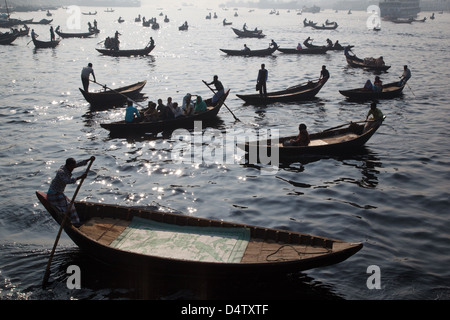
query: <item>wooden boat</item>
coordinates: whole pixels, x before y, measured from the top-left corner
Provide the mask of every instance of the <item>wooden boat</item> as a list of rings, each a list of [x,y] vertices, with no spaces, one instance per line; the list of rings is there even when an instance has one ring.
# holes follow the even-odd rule
[[[60,31],[60,26],[59,26],[55,29],[55,33],[56,33],[62,38],[87,38],[92,36],[96,34],[97,33],[93,31],[82,33],[67,33]]]
[[[10,32],[6,33],[0,34],[0,45],[9,45],[16,40],[19,36],[19,34],[17,33],[8,33]]]
[[[338,25],[336,22],[332,25],[324,25],[320,26],[316,25],[311,25],[312,28],[319,30],[333,30],[337,29]]]
[[[8,19],[1,19],[0,22],[0,28],[10,28],[17,25],[31,24],[33,19],[25,20],[10,18],[6,18]]]
[[[96,48],[96,50],[104,55],[113,56],[118,56],[122,57],[127,56],[125,57],[136,56],[144,56],[149,54],[155,47],[154,43],[150,44],[150,42],[145,48],[141,49],[134,49],[122,50],[106,49],[102,49]]]
[[[82,12],[83,15],[97,15],[97,11],[93,12],[94,13],[89,12],[85,13],[86,12]]]
[[[347,62],[351,67],[362,68],[369,70],[378,71],[386,71],[392,66],[386,65],[379,65],[369,64],[364,61],[364,60],[357,57],[356,56],[346,55],[346,58]]]
[[[109,89],[103,91],[93,92],[87,92],[80,88],[79,89],[82,94],[87,101],[91,104],[91,107],[102,107],[123,106],[128,98],[134,99],[139,95],[143,88],[146,84],[146,80],[130,85],[111,90]]]
[[[268,104],[276,102],[288,102],[305,101],[313,99],[321,89],[327,81],[328,79],[323,80],[325,81],[320,80],[312,81],[302,84],[288,88],[284,90],[272,92],[267,93],[267,97],[261,97],[259,93],[255,94],[251,94],[245,95],[237,94],[236,96],[241,99],[245,101],[246,104]]]
[[[53,20],[54,19],[44,19],[46,18],[39,20],[41,21],[33,22],[33,21],[26,23],[29,24],[39,24],[46,25],[50,24]]]
[[[29,32],[30,32],[30,28],[26,25],[24,25],[24,29],[21,28],[20,30],[15,28],[14,33],[16,33],[19,37],[28,36]]]
[[[374,92],[373,90],[361,88],[346,90],[340,90],[339,92],[351,100],[366,100],[385,99],[389,99],[397,97],[401,95],[404,88],[406,84],[399,86],[399,81],[383,85],[381,92]]]
[[[131,271],[139,270],[143,274],[164,274],[209,277],[237,277],[282,275],[335,264],[344,261],[356,253],[363,247],[362,243],[352,243],[325,237],[306,234],[288,230],[275,229],[189,216],[165,212],[109,204],[75,201],[74,205],[82,223],[78,229],[69,223],[64,224],[64,231],[85,254],[108,265],[120,266]],[[61,215],[48,201],[46,193],[37,191],[35,195],[59,225],[63,222]],[[146,240],[137,241],[137,234],[142,234]]]
[[[265,56],[270,55],[276,51],[278,47],[270,47],[266,49],[252,50],[238,50],[220,49],[220,50],[228,55],[237,56]]]
[[[252,141],[244,143],[238,144],[238,147],[244,150],[250,154],[259,150],[268,150],[266,154],[276,151],[271,148],[277,148],[280,159],[286,159],[305,156],[323,156],[345,154],[351,153],[356,151],[363,147],[367,142],[375,133],[381,125],[383,121],[368,121],[369,127],[365,129],[366,120],[360,122],[348,123],[316,133],[310,134],[310,142],[308,146],[291,146],[285,144],[296,136],[283,137],[273,142],[269,140]]]
[[[286,54],[296,54],[300,55],[309,54],[326,54],[326,53],[329,49],[328,47],[324,46],[321,47],[307,48],[299,50],[295,48],[278,48],[278,52],[279,51]]]
[[[212,121],[217,119],[217,115],[229,94],[230,90],[227,90],[223,96],[218,101],[215,106],[211,106],[211,99],[206,99],[205,101],[208,107],[206,112],[201,113],[190,116],[172,119],[155,121],[150,122],[146,121],[139,122],[127,123],[125,121],[121,121],[110,123],[102,123],[101,126],[105,129],[109,130],[112,136],[136,135],[149,133],[150,134],[155,134],[180,128],[194,128],[194,121],[202,121],[203,126],[204,125],[208,124],[208,121]]]
[[[251,38],[263,38],[267,35],[263,35],[262,30],[256,31],[244,30],[240,30],[235,28],[231,28],[238,37]]]
[[[304,27],[314,26],[318,24],[310,20],[308,22],[306,18],[303,20]]]
[[[58,40],[50,41],[42,41],[38,40],[34,37],[33,36],[32,40],[36,48],[54,48],[59,45],[60,41],[58,38]]]

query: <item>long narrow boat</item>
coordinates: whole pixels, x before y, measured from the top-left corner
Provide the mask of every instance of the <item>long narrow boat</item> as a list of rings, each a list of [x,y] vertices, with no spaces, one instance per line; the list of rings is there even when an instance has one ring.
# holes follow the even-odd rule
[[[148,273],[210,277],[237,277],[282,275],[331,265],[344,261],[356,253],[363,247],[362,243],[349,242],[287,230],[268,228],[151,210],[107,204],[75,201],[75,206],[82,224],[78,229],[69,223],[64,224],[64,231],[83,252],[108,266],[114,264],[132,272],[139,270],[143,274]],[[62,224],[62,215],[48,202],[46,193],[36,191],[37,198],[58,224]]]
[[[265,56],[273,54],[277,49],[277,47],[270,47],[266,49],[250,50],[238,50],[220,49],[220,50],[228,55],[237,56]]]
[[[288,88],[284,90],[272,92],[267,93],[267,97],[261,97],[259,93],[255,94],[241,95],[243,94],[237,94],[237,97],[245,101],[246,104],[268,104],[276,102],[288,102],[303,101],[312,100],[326,83],[328,79],[323,80],[325,81],[320,80],[310,81],[306,84],[302,84]]]
[[[311,25],[312,28],[319,30],[333,30],[337,29],[338,25],[335,21],[335,23],[331,25],[324,25],[320,26],[316,25]]]
[[[143,88],[146,84],[146,80],[140,82],[111,90],[112,89],[107,89],[103,91],[91,92],[87,92],[83,89],[79,88],[84,97],[91,105],[91,107],[98,108],[102,107],[123,106],[128,98],[134,99],[139,95]]]
[[[42,19],[39,21],[34,22],[32,21],[31,21],[26,24],[39,24],[46,25],[50,24],[53,20],[54,19],[44,19],[46,18]]]
[[[244,30],[240,30],[235,28],[231,28],[238,37],[249,38],[264,38],[266,35],[263,34],[261,30],[257,31]]]
[[[309,54],[326,54],[326,53],[329,49],[328,47],[324,46],[320,47],[308,48],[297,50],[299,49],[293,48],[278,48],[278,52],[279,51],[286,54],[296,54],[300,55]]]
[[[60,27],[59,26],[55,29],[55,33],[56,33],[62,38],[87,38],[92,36],[96,34],[96,32],[92,31],[81,33],[67,33],[60,31]]]
[[[313,156],[347,154],[358,150],[366,144],[368,140],[372,137],[381,125],[383,121],[362,121],[345,124],[316,133],[310,134],[310,143],[306,146],[297,146],[289,145],[286,143],[297,136],[291,136],[279,138],[278,141],[265,140],[245,142],[237,146],[250,154],[259,150],[270,153],[277,149],[280,158],[288,158],[315,155]]]
[[[368,70],[377,71],[386,71],[392,66],[386,65],[380,65],[370,64],[365,62],[364,59],[361,59],[355,56],[346,55],[346,59],[348,64],[352,67],[361,68]]]
[[[211,99],[206,99],[205,101],[207,105],[207,111],[190,116],[180,117],[173,119],[153,121],[147,121],[128,123],[124,121],[120,121],[111,123],[101,123],[101,127],[110,131],[111,136],[121,136],[145,134],[155,134],[180,128],[193,128],[196,121],[202,121],[202,125],[207,125],[209,121],[217,120],[217,115],[223,105],[229,94],[230,90],[227,90],[223,96],[218,101],[215,106],[211,106]]]
[[[0,35],[0,45],[8,45],[15,41],[19,36],[19,34],[17,33],[9,33],[9,32]]]
[[[397,97],[401,95],[404,88],[406,84],[400,85],[398,81],[387,84],[382,86],[382,91],[376,92],[370,89],[361,88],[346,90],[340,90],[339,92],[351,100],[364,100],[385,99],[389,99]]]
[[[145,48],[141,49],[116,50],[112,49],[100,49],[96,48],[96,50],[100,53],[104,55],[119,57],[141,56],[145,56],[149,54],[155,47],[155,45],[153,44],[148,44]]]
[[[59,45],[60,41],[58,38],[58,40],[50,41],[42,41],[38,40],[34,37],[33,36],[32,40],[36,48],[54,48]]]

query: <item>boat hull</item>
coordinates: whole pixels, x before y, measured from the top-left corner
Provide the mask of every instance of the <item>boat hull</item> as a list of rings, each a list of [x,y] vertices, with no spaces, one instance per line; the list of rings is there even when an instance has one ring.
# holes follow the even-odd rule
[[[151,122],[141,122],[127,123],[124,121],[109,123],[102,123],[101,126],[105,129],[109,130],[112,136],[120,136],[148,134],[156,134],[161,132],[165,132],[180,128],[184,128],[189,129],[194,127],[196,121],[201,121],[203,125],[208,125],[210,121],[216,120],[219,112],[226,99],[229,94],[229,89],[219,101],[214,108],[210,108],[205,112],[187,117],[183,117],[167,120],[162,120]]]
[[[373,123],[372,127],[364,132],[364,126],[353,123],[349,124],[348,128],[340,129],[330,129],[310,135],[311,143],[307,146],[284,146],[283,143],[296,137],[294,136],[280,138],[276,145],[270,140],[253,141],[237,145],[238,147],[248,152],[258,152],[257,158],[259,159],[259,151],[264,150],[267,154],[271,154],[274,147],[276,147],[280,159],[290,159],[305,156],[324,156],[348,154],[361,149],[375,133],[381,125],[383,121],[378,121]]]
[[[247,276],[283,274],[297,272],[338,263],[345,260],[363,248],[361,243],[350,243],[329,238],[310,235],[292,231],[264,228],[254,226],[148,210],[112,205],[84,202],[75,202],[75,206],[82,222],[82,227],[76,228],[69,223],[64,226],[64,231],[80,249],[92,257],[108,265],[121,266],[131,270],[139,269],[144,272],[210,277]],[[219,229],[240,228],[248,230],[251,234],[245,253],[240,262],[211,262],[172,258],[140,253],[119,249],[111,245],[111,239],[107,240],[105,234],[115,228],[124,228],[136,216],[146,220],[183,227],[192,226],[199,228],[215,228]],[[46,198],[46,194],[38,191],[36,196],[59,225],[62,221],[61,214],[54,210]],[[291,248],[305,248],[309,250],[303,254],[293,251]],[[277,256],[278,251],[291,250],[290,256],[284,255]],[[102,234],[93,232],[98,222],[98,227],[103,229]],[[260,247],[269,248],[270,252],[265,252]],[[116,238],[121,230],[115,234]],[[290,257],[295,253],[295,258]]]
[[[369,70],[381,72],[382,71],[386,71],[392,67],[387,65],[379,66],[371,65],[364,63],[364,60],[356,57],[352,57],[346,56],[347,63],[352,67],[359,68],[361,68]]]
[[[252,50],[246,51],[242,50],[238,50],[220,49],[220,50],[228,55],[235,56],[244,56],[248,57],[253,56],[265,56],[273,54],[277,49],[278,48],[267,48],[269,49]]]
[[[278,52],[279,51],[286,54],[296,54],[300,55],[315,54],[326,54],[326,53],[329,49],[330,48],[323,46],[325,47],[318,47],[303,49],[299,50],[295,48],[278,48]]]
[[[100,53],[104,55],[119,57],[141,56],[144,56],[149,54],[155,47],[156,46],[148,46],[147,48],[141,49],[120,50],[104,49],[100,49],[96,48],[96,50]]]
[[[362,88],[353,89],[349,90],[340,90],[339,92],[350,100],[369,100],[388,99],[392,99],[401,96],[405,85],[399,86],[398,82],[395,82],[383,85],[383,90],[380,92],[376,92]]]
[[[245,101],[246,104],[268,104],[278,102],[287,102],[306,101],[314,99],[318,93],[325,84],[327,80],[323,81],[318,80],[308,84],[295,86],[281,91],[269,92],[266,97],[261,97],[260,93],[245,95],[237,94],[237,97]]]
[[[82,94],[86,100],[90,103],[92,108],[104,108],[118,106],[123,106],[128,98],[135,99],[140,93],[146,84],[146,80],[127,86],[119,88],[113,90],[109,90],[97,92],[87,92],[80,88],[79,89]]]

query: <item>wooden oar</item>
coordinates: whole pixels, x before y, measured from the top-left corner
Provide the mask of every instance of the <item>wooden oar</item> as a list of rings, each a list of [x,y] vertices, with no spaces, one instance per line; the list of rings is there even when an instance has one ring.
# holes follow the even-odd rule
[[[237,118],[227,105],[226,105],[224,101],[223,104],[233,116],[234,117],[236,121],[241,121],[241,120]],[[216,93],[207,83],[206,81],[202,80],[203,83],[214,93]]]
[[[62,221],[52,250],[49,258],[44,276],[42,284],[42,287],[44,287],[48,280],[50,273],[50,268],[53,257],[54,254],[61,234],[66,221],[70,215],[71,209],[82,184],[83,183],[85,178],[84,175],[78,185],[76,190],[68,207],[65,213]],[[85,172],[86,176],[89,171],[91,166],[95,159],[95,157],[91,156],[89,165],[88,166]]]
[[[106,89],[110,90],[120,95],[121,95],[134,103],[141,108],[145,108],[139,104],[135,101],[124,94],[120,92],[108,87],[105,85],[99,83],[93,80],[88,80],[95,83],[105,88]]]
[[[369,121],[365,120],[363,121],[353,122],[347,123],[331,128],[327,129],[321,132],[325,132],[333,130],[346,126],[353,124],[365,123]]]
[[[407,82],[406,84],[415,97],[416,97],[416,96],[409,85],[408,84]]]

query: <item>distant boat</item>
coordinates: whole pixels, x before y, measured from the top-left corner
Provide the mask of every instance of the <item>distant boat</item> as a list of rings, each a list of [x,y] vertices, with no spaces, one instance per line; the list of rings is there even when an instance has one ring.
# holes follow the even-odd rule
[[[235,28],[231,28],[238,37],[249,38],[263,38],[267,35],[263,35],[262,30],[253,31],[247,30],[240,30]]]
[[[278,47],[270,47],[266,49],[252,50],[240,50],[220,49],[220,50],[228,55],[237,56],[265,56],[270,55],[276,51]]]
[[[123,49],[118,50],[110,49],[100,49],[96,48],[96,50],[104,55],[119,57],[141,56],[149,55],[148,54],[155,48],[154,44],[149,43],[145,48],[141,49],[129,49],[121,50]]]
[[[86,38],[95,35],[95,32],[76,33],[65,33],[61,31],[60,30],[60,26],[59,26],[55,29],[55,33],[56,33],[62,38]]]

